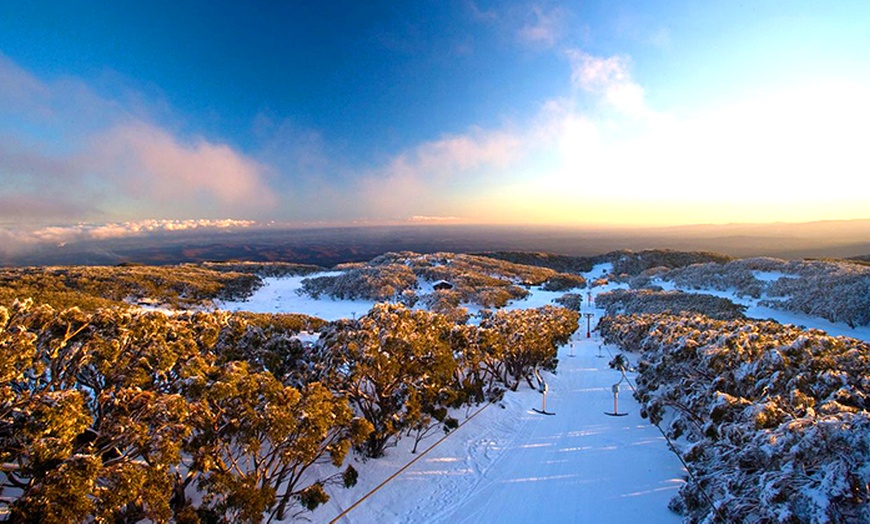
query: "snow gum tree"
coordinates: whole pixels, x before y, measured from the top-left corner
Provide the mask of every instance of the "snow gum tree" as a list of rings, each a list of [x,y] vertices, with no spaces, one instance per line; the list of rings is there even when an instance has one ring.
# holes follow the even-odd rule
[[[369,434],[370,425],[354,417],[346,401],[334,395],[319,383],[312,383],[302,390],[283,385],[267,372],[253,373],[245,361],[231,361],[207,371],[208,383],[191,405],[194,433],[186,448],[193,458],[192,468],[200,474],[199,484],[206,494],[205,502],[218,513],[238,522],[259,522],[266,511],[276,519],[283,519],[291,503],[302,501],[310,510],[317,506],[311,503],[314,490],[323,498],[322,487],[325,483],[338,481],[342,476],[331,478],[313,478],[305,476],[313,464],[326,461],[340,467],[351,446],[360,442]]]
[[[246,361],[254,371],[268,371],[284,384],[301,387],[310,382],[317,381],[320,372],[318,359],[307,353],[299,339],[295,337],[300,331],[319,328],[326,324],[325,321],[304,315],[288,314],[256,314],[246,313],[232,315],[223,320],[214,345],[214,352],[222,362],[235,360]]]
[[[536,368],[554,371],[558,363],[557,354],[558,346],[567,342],[573,332],[577,330],[579,323],[579,313],[561,307],[545,306],[541,308],[526,310],[499,310],[481,322],[481,329],[490,330],[494,335],[486,351],[496,360],[504,364],[502,379],[512,390],[516,390],[520,382],[525,378],[531,386],[531,376]]]
[[[138,519],[167,520],[171,515],[167,492],[171,493],[171,465],[179,460],[180,443],[186,435],[186,404],[181,395],[156,388],[158,372],[149,374],[155,355],[165,346],[143,344],[136,357],[125,360],[113,357],[114,365],[102,369],[100,362],[106,353],[130,351],[122,339],[113,338],[111,343],[97,335],[105,321],[125,332],[137,321],[117,311],[104,312],[100,318],[72,309],[57,312],[46,306],[34,308],[28,303],[16,303],[12,310],[0,315],[5,321],[2,351],[22,350],[13,370],[7,367],[2,387],[5,405],[0,409],[0,438],[6,486],[19,489],[22,494],[10,503],[12,521],[80,521],[89,516],[98,519]]]
[[[372,426],[373,430],[361,447],[363,454],[373,458],[382,456],[386,448],[396,443],[402,431],[427,426],[426,419],[440,416],[440,408],[453,400],[450,385],[457,366],[449,340],[453,324],[446,317],[421,310],[411,310],[399,304],[378,304],[365,316],[355,322],[343,324],[325,337],[326,350],[332,354],[335,363],[333,381]]]
[[[485,329],[472,325],[456,325],[451,332],[450,341],[458,364],[453,381],[453,388],[461,393],[463,400],[468,404],[476,404],[488,399],[494,399],[501,395],[504,391],[501,387],[504,366],[501,359],[502,355],[500,347],[497,343],[497,333],[491,329]]]
[[[75,308],[59,311],[27,301],[0,308],[0,508],[12,522],[159,522],[195,520],[197,512],[232,521],[260,521],[265,515],[281,519],[291,507],[312,509],[328,498],[323,488],[331,482],[353,485],[357,474],[353,470],[315,475],[312,466],[325,461],[338,470],[350,448],[368,437],[372,426],[354,415],[346,399],[311,380],[298,387],[285,385],[266,369],[262,355],[272,355],[270,343],[286,339],[292,319],[273,319],[274,337],[233,337],[226,334],[247,323],[226,313],[167,314],[114,309],[85,313]],[[204,504],[194,509],[186,491],[195,481]],[[233,340],[236,352],[223,355],[219,341]],[[242,357],[261,362],[255,369]]]

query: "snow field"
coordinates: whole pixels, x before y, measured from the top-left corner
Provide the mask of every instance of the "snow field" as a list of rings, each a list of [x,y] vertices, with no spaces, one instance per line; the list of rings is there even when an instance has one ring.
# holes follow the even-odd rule
[[[532,411],[542,407],[542,395],[523,382],[518,392],[507,392],[501,402],[490,405],[406,470],[362,502],[337,522],[348,523],[391,522],[413,523],[542,522],[679,522],[681,518],[666,508],[683,483],[685,472],[657,428],[639,416],[639,406],[624,383],[619,395],[620,412],[629,412],[626,417],[610,417],[603,413],[613,409],[612,385],[620,380],[620,373],[607,367],[611,357],[609,347],[600,348],[597,333],[585,339],[585,318],[581,318],[581,326],[570,343],[560,348],[558,373],[544,375],[548,385],[547,410],[557,413],[551,417]],[[226,302],[219,307],[234,311],[305,313],[329,320],[363,316],[374,302],[324,299],[316,300],[295,293],[304,277],[271,279],[246,302]],[[359,471],[359,484],[350,490],[327,486],[331,500],[310,515],[313,522],[329,522],[417,456],[410,453],[414,439],[404,438],[382,458],[364,462],[354,455],[346,460]],[[870,340],[870,327],[851,329],[846,325],[758,306],[759,300],[736,296],[735,292],[684,290],[712,294],[748,306],[746,316],[823,329],[831,334]],[[528,298],[508,304],[511,309],[541,307],[564,293],[532,288]],[[610,271],[609,264],[600,264],[584,276],[590,281]],[[605,312],[585,304],[583,312],[593,312],[592,328]],[[418,453],[422,453],[440,438],[437,434],[421,442]],[[454,415],[462,422],[479,407],[473,407]],[[611,284],[593,289],[595,295],[624,285]],[[776,279],[780,274],[758,274],[757,279]],[[658,282],[666,289],[676,289],[671,282]]]
[[[313,316],[330,321],[346,318],[356,318],[366,314],[374,305],[375,301],[357,300],[334,300],[327,298],[315,300],[308,296],[298,293],[302,286],[302,279],[323,276],[333,276],[338,272],[325,272],[311,275],[288,277],[269,277],[263,279],[264,285],[255,291],[253,295],[244,301],[228,301],[218,302],[217,308],[230,311],[247,311],[257,313],[299,313]]]
[[[621,374],[607,367],[608,358],[599,358],[598,337],[585,338],[585,328],[580,329],[570,343],[560,349],[560,363],[557,374],[544,374],[548,383],[547,410],[556,412],[555,416],[540,415],[531,408],[542,408],[542,395],[524,383],[517,392],[507,392],[502,401],[488,406],[405,471],[363,501],[338,521],[348,523],[389,522],[517,522],[536,521],[559,522],[621,522],[641,518],[649,522],[679,522],[679,517],[667,510],[667,503],[683,483],[680,462],[672,455],[658,430],[639,417],[637,404],[625,387],[620,397],[620,410],[630,412],[627,417],[609,417],[603,412],[612,410],[611,384],[618,382]],[[222,304],[222,309],[305,313],[330,320],[365,314],[373,304],[364,301],[316,300],[297,294],[303,277],[269,279],[248,301]],[[313,522],[329,522],[418,455],[411,454],[412,439],[405,438],[382,458],[363,462],[357,456],[348,459],[360,473],[359,483],[351,490],[329,487],[331,500],[311,515]],[[526,299],[509,304],[510,309],[545,306],[564,293],[534,289]],[[457,414],[461,422],[480,408],[474,406]],[[420,443],[419,454],[439,438],[435,435]],[[591,270],[589,277],[608,272],[607,264]],[[604,311],[588,310],[596,314],[592,324]],[[594,292],[612,289],[607,285]]]
[[[574,358],[569,357],[571,344],[561,347],[559,371],[545,376],[548,383],[547,410],[556,412],[555,416],[540,415],[531,409],[542,407],[541,394],[524,384],[517,392],[507,392],[502,402],[491,405],[407,470],[338,521],[345,523],[391,522],[411,523],[424,522],[626,522],[641,519],[647,522],[680,522],[680,517],[667,510],[668,502],[682,484],[683,470],[658,430],[638,415],[638,407],[626,387],[619,398],[620,412],[629,411],[627,417],[609,417],[603,412],[612,410],[611,385],[619,381],[620,373],[607,367],[608,358],[597,358],[599,339],[574,338]],[[410,442],[402,441],[383,458],[360,464],[360,484],[352,490],[334,490],[330,501],[312,515],[316,521],[330,521],[410,459]]]

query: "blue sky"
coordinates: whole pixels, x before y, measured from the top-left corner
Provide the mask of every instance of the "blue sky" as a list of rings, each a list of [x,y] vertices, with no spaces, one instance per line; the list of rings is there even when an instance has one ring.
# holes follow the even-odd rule
[[[865,152],[870,106],[870,4],[863,2],[595,2],[450,0],[426,2],[56,2],[4,1],[0,9],[0,225],[22,229],[64,224],[229,218],[307,224],[437,222],[653,225],[867,218],[869,161]]]

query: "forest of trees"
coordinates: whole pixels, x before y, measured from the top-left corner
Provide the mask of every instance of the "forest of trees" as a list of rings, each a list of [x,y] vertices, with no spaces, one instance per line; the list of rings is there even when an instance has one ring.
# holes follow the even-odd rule
[[[636,252],[627,250],[614,251],[597,258],[601,260],[611,262],[613,266],[613,274],[618,277],[627,276],[635,276],[654,268],[665,269],[674,269],[699,264],[723,264],[733,260],[733,258],[722,254],[709,252],[688,252],[663,249],[653,249]]]
[[[278,519],[314,508],[329,499],[323,487],[329,484],[354,485],[358,474],[352,467],[339,469],[352,447],[367,457],[378,457],[401,437],[411,436],[417,443],[435,432],[456,427],[451,409],[496,398],[503,388],[515,388],[538,368],[554,369],[556,349],[577,327],[578,314],[561,308],[495,313],[479,326],[457,324],[449,317],[396,304],[380,304],[360,319],[330,323],[302,315],[229,314],[225,312],[168,314],[131,309],[59,310],[27,300],[0,307],[0,471],[3,479],[0,506],[10,522],[62,522],[95,521],[259,522],[265,517]],[[304,346],[295,335],[304,330],[322,330],[323,338],[313,347]],[[335,472],[325,476],[313,473],[321,463],[332,463]]]
[[[770,258],[752,258],[720,263],[697,264],[671,270],[653,270],[633,280],[632,286],[647,286],[655,279],[672,282],[683,289],[698,289],[735,290],[738,295],[764,299],[760,304],[775,308],[823,318],[832,322],[843,322],[852,327],[870,324],[870,267],[855,262],[843,261],[782,260]],[[766,279],[758,278],[759,274],[772,275]]]
[[[303,281],[303,291],[314,298],[324,295],[339,299],[365,299],[377,301],[400,300],[409,305],[421,301],[433,309],[444,312],[464,304],[475,304],[485,308],[497,308],[505,306],[509,301],[523,298],[528,295],[527,286],[541,285],[546,289],[555,291],[586,287],[586,281],[581,275],[561,273],[547,267],[529,266],[484,256],[446,253],[423,255],[410,252],[384,254],[367,263],[344,266],[342,274],[309,278]],[[432,283],[445,280],[453,287],[449,290],[435,291],[419,294],[421,280]]]
[[[476,255],[496,259],[522,265],[547,268],[554,270],[561,273],[572,274],[584,273],[592,270],[593,267],[599,257],[568,256],[549,253],[535,252],[482,252],[473,254]]]
[[[147,266],[132,264],[108,266],[8,267],[0,269],[0,305],[10,306],[15,299],[29,297],[39,303],[48,303],[60,308],[75,307],[86,310],[92,310],[103,307],[124,307],[145,299],[151,304],[177,309],[187,309],[199,307],[213,307],[216,301],[245,299],[263,284],[262,278],[309,274],[324,270],[316,266],[286,263],[207,262],[200,264],[186,264],[171,266]]]
[[[607,315],[646,313],[699,313],[714,318],[723,320],[744,318],[745,306],[738,305],[727,299],[703,293],[687,293],[679,291],[658,291],[646,289],[636,290],[618,289],[597,295],[596,300],[597,306],[605,309]]]
[[[681,453],[691,476],[671,505],[692,522],[870,522],[870,347],[866,342],[768,321],[717,320],[701,315],[646,314],[605,317],[598,326],[605,341],[639,355],[636,398],[642,403],[642,415],[663,426],[671,438],[684,442]]]
[[[302,516],[327,501],[331,486],[353,487],[360,473],[347,463],[349,454],[376,460],[402,439],[411,439],[414,453],[425,439],[454,429],[470,406],[496,400],[558,365],[557,350],[577,328],[587,290],[615,279],[633,287],[597,295],[596,304],[608,312],[598,325],[604,340],[638,356],[637,396],[644,414],[677,441],[691,477],[671,504],[691,522],[713,521],[725,514],[737,521],[870,521],[870,396],[870,348],[867,343],[790,326],[744,319],[744,307],[726,299],[693,291],[717,289],[760,299],[761,304],[858,326],[870,324],[870,266],[842,261],[785,261],[767,258],[735,260],[716,254],[654,250],[615,252],[592,259],[525,254],[476,255],[389,253],[366,263],[347,264],[324,276],[317,266],[234,262],[173,266],[2,268],[0,276],[0,519],[12,522],[255,522]],[[313,297],[364,298],[379,302],[362,317],[331,322],[304,315],[215,312],[219,300],[246,298],[269,278],[308,274],[302,290]],[[552,307],[506,310],[501,307],[528,294],[531,286],[566,292]],[[570,269],[611,260],[614,272],[589,283]],[[135,307],[141,301],[174,309],[169,314]],[[471,324],[463,304],[483,307]],[[662,291],[664,281],[687,291]],[[432,289],[438,280],[449,284],[445,290]]]
[[[218,271],[194,265],[159,267],[130,265],[126,266],[99,266],[0,268],[0,304],[9,305],[18,298],[30,297],[40,303],[50,303],[57,307],[77,307],[88,310],[104,307],[125,306],[146,298],[156,304],[182,308],[208,304],[221,299],[244,298],[262,284],[260,278],[253,274],[236,272]]]
[[[314,463],[327,460],[339,466],[352,445],[364,440],[370,427],[354,414],[343,398],[314,380],[295,387],[282,382],[267,367],[273,365],[281,378],[306,376],[302,345],[288,340],[296,330],[318,324],[316,319],[293,315],[272,316],[193,313],[171,316],[161,313],[104,308],[87,314],[76,308],[56,310],[49,306],[34,306],[30,300],[0,308],[0,461],[4,478],[1,502],[8,506],[10,522],[76,522],[86,520],[133,522],[143,519],[162,522],[174,516],[178,522],[216,521],[259,521],[263,514],[282,515],[294,503],[310,508],[323,498],[322,486],[329,482],[353,483],[352,469],[336,478],[314,478],[304,475]],[[202,502],[194,508],[190,498],[195,488]]]

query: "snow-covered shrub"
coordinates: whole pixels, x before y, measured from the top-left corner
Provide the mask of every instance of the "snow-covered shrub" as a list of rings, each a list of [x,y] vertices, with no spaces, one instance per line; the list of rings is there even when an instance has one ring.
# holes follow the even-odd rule
[[[815,262],[790,263],[791,272],[800,276],[796,278],[781,278],[771,283],[767,291],[772,299],[764,303],[773,307],[821,317],[833,322],[845,322],[851,327],[870,324],[870,267],[844,262]]]
[[[738,305],[727,299],[705,294],[685,293],[678,291],[630,290],[618,289],[597,295],[596,302],[599,307],[605,308],[607,315],[643,313],[679,313],[683,312],[703,314],[713,318],[724,319],[744,318],[745,306]]]
[[[316,298],[324,295],[340,299],[364,299],[376,301],[400,301],[406,304],[411,303],[410,292],[418,292],[421,281],[433,283],[441,280],[450,284],[452,293],[448,301],[436,291],[426,296],[416,297],[426,303],[437,303],[441,308],[450,302],[478,304],[483,307],[502,307],[512,300],[524,298],[530,292],[522,286],[539,285],[558,275],[553,269],[526,266],[480,256],[446,253],[423,255],[411,252],[386,253],[367,263],[343,267],[343,274],[315,277],[303,280],[302,292]],[[583,278],[568,276],[576,283]]]
[[[759,298],[764,291],[764,284],[755,277],[754,270],[743,261],[735,261],[725,264],[710,263],[692,265],[660,274],[659,278],[672,281],[677,286],[688,289],[712,289],[721,291],[734,290],[740,296],[747,296]]]
[[[580,311],[584,302],[584,299],[582,295],[575,293],[567,293],[555,299],[554,298],[554,302],[568,309],[576,311]]]
[[[549,291],[565,291],[577,288],[584,288],[586,285],[586,281],[582,276],[562,273],[554,276],[547,280],[542,286],[543,289]]]
[[[678,268],[695,264],[710,263],[723,264],[733,259],[729,256],[708,252],[687,252],[663,249],[655,249],[636,252],[628,250],[617,251],[609,253],[603,257],[613,263],[613,274],[618,275],[624,274],[630,276],[634,276],[652,268],[661,267]]]
[[[394,299],[400,296],[407,290],[418,288],[418,281],[412,270],[403,264],[376,264],[376,265],[357,268],[349,270],[339,275],[308,278],[302,281],[302,291],[316,299],[321,295],[327,295],[337,299],[363,299],[380,301]]]
[[[736,522],[867,522],[870,518],[870,397],[870,346],[865,342],[771,322],[737,320],[721,321],[698,315],[637,315],[604,317],[598,325],[606,341],[640,353],[637,399],[642,403],[642,414],[663,425],[672,438],[684,438],[683,456],[695,481],[686,484],[672,507],[682,510],[689,522],[713,522],[724,516]],[[714,501],[715,508],[706,503],[708,494]]]
[[[272,277],[274,278],[304,275],[325,271],[325,268],[319,266],[308,264],[301,264],[285,262],[264,262],[237,261],[233,262],[204,262],[199,265],[212,270],[223,272],[232,272],[253,274],[263,278]]]
[[[844,322],[853,327],[870,324],[870,267],[845,261],[787,261],[770,258],[751,258],[729,262],[725,264],[713,263],[699,264],[662,272],[660,268],[632,279],[632,287],[646,287],[655,279],[667,280],[685,289],[713,289],[723,291],[734,290],[737,295],[758,298],[765,294],[767,298],[760,303],[774,308],[816,316],[835,322]],[[757,277],[758,273],[780,274],[778,278],[766,280]]]
[[[586,272],[592,270],[594,263],[594,259],[589,257],[560,255],[556,254],[536,252],[485,252],[483,253],[476,253],[476,255],[505,261],[521,265],[539,267],[552,269],[559,272],[573,274]]]
[[[85,310],[93,310],[103,307],[127,307],[132,302],[148,299],[158,304],[186,308],[212,304],[217,299],[225,300],[238,299],[248,296],[262,284],[262,280],[254,274],[229,271],[219,271],[196,265],[187,264],[176,266],[144,266],[134,265],[112,266],[31,267],[15,268],[0,268],[0,304],[8,306],[17,299],[33,298],[37,303],[47,303],[59,308],[76,307]]]
[[[0,309],[0,465],[0,511],[10,522],[169,522],[209,513],[231,522],[283,519],[286,509],[295,512],[301,494],[315,486],[336,482],[343,474],[312,470],[315,463],[329,462],[338,469],[353,444],[362,442],[372,427],[354,415],[347,399],[315,381],[290,386],[277,368],[305,367],[302,348],[288,343],[296,327],[313,325],[317,319],[279,315],[234,315],[228,312],[168,314],[116,308],[85,312],[77,308],[59,310],[27,300]],[[323,497],[308,500],[307,508],[323,501]]]

